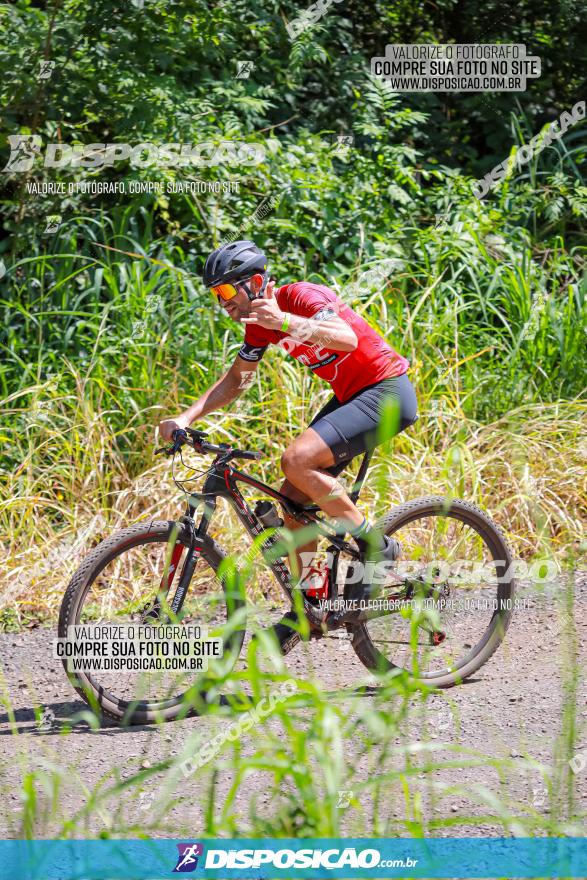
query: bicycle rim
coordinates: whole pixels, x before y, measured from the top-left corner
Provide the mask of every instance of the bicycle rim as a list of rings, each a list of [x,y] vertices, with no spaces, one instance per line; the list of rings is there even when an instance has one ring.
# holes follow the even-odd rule
[[[394,596],[394,611],[352,628],[354,648],[362,662],[372,670],[382,673],[402,673],[433,686],[448,686],[463,680],[487,661],[503,639],[513,611],[514,581],[511,555],[504,537],[486,514],[467,502],[430,498],[402,505],[381,523],[382,531],[399,539],[403,554],[396,564],[396,574],[379,577],[380,583],[373,585],[381,602]],[[397,573],[424,584],[411,595],[404,596]]]
[[[64,637],[67,627],[85,625],[94,633],[99,632],[103,641],[118,635],[120,627],[142,627],[142,639],[166,637],[169,623],[181,628],[199,629],[203,637],[222,640],[222,658],[204,661],[200,670],[191,669],[188,663],[160,664],[163,668],[139,669],[106,669],[78,672],[66,665],[66,669],[78,690],[90,704],[97,704],[107,715],[133,723],[175,717],[201,711],[211,688],[234,667],[244,635],[236,617],[242,602],[215,573],[223,557],[212,541],[207,541],[197,565],[180,617],[172,620],[163,613],[159,621],[145,614],[160,591],[170,547],[171,523],[158,523],[148,528],[132,528],[106,541],[92,552],[91,557],[75,575],[66,596],[60,620],[60,635]],[[178,566],[180,570],[187,551],[187,540],[182,533],[177,541],[184,550]],[[173,593],[179,579],[179,570],[168,593]],[[126,656],[127,666],[132,658]]]

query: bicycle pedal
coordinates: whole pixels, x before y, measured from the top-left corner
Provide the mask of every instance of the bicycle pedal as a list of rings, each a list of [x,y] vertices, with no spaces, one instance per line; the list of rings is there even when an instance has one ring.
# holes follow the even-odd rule
[[[434,631],[430,633],[430,643],[435,646],[439,646],[446,638],[446,633],[442,631]]]

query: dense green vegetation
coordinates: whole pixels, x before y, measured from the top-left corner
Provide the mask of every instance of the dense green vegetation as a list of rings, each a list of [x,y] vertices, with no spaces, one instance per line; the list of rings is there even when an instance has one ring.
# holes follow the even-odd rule
[[[431,277],[438,281],[417,324],[424,318],[443,335],[433,316],[453,310],[459,329],[466,329],[467,354],[490,348],[464,379],[467,391],[475,390],[473,416],[504,411],[520,398],[515,386],[553,398],[578,394],[584,385],[579,356],[585,294],[583,238],[587,201],[581,170],[585,162],[584,124],[579,124],[481,202],[471,196],[470,179],[492,167],[580,98],[579,47],[584,26],[574,5],[528,6],[528,18],[484,7],[484,40],[508,37],[542,56],[545,74],[527,93],[498,95],[393,95],[368,74],[368,58],[383,50],[384,41],[476,39],[478,4],[441,3],[434,11],[375,3],[356,25],[353,4],[333,6],[317,25],[291,44],[277,3],[223,4],[153,2],[121,9],[111,2],[34,4],[21,2],[2,9],[3,22],[14,36],[2,50],[3,133],[38,133],[45,143],[256,141],[266,148],[266,161],[251,167],[219,165],[195,169],[195,179],[239,183],[239,192],[196,196],[33,197],[25,192],[29,180],[146,179],[169,181],[190,176],[178,169],[132,169],[125,161],[109,171],[36,169],[28,174],[7,174],[7,238],[1,243],[14,298],[23,312],[4,316],[10,350],[25,344],[37,378],[42,378],[50,361],[39,364],[37,344],[58,354],[63,343],[74,361],[91,349],[101,306],[112,302],[114,280],[120,295],[135,276],[120,268],[109,278],[100,265],[103,255],[90,245],[96,240],[159,256],[196,272],[208,249],[239,228],[267,247],[280,278],[313,277],[342,287],[366,264],[389,257],[401,259],[403,268],[387,279],[388,315],[374,314],[374,321],[389,317],[401,332],[405,308],[414,305]],[[175,312],[179,307],[176,279],[156,277],[163,303],[159,317],[172,321],[181,359],[189,342]],[[85,323],[67,315],[36,333],[26,313],[64,309],[64,296],[72,313],[83,303]],[[4,390],[31,377],[11,360],[3,366]],[[353,133],[357,146],[341,153],[331,143],[337,132]],[[45,218],[54,213],[64,217],[56,236],[44,234]],[[261,223],[254,220],[255,210],[272,198],[278,202]],[[236,79],[238,60],[255,61],[248,79]],[[37,79],[41,58],[56,63],[49,79]],[[140,297],[125,308],[127,322],[140,317]],[[190,314],[189,329],[201,339],[202,327]],[[283,11],[291,19],[305,7],[291,5]],[[186,282],[179,286],[195,296],[202,291]],[[418,353],[432,368],[433,360],[421,345]],[[358,288],[358,299],[368,299],[371,291]],[[564,50],[557,40],[565,30]],[[105,18],[116,26],[102,29]]]

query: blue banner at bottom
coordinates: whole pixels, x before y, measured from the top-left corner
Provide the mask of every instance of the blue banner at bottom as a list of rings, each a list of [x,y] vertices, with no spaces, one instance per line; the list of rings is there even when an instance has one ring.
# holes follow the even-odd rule
[[[0,877],[7,880],[162,880],[188,873],[197,878],[323,878],[496,878],[587,878],[587,838],[519,838],[459,839],[365,838],[343,839],[200,839],[192,840],[110,840],[0,841]]]

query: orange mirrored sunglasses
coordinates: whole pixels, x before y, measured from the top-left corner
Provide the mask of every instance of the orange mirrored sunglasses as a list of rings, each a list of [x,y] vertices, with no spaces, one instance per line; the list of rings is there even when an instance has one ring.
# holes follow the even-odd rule
[[[210,288],[211,292],[219,299],[224,301],[228,301],[235,297],[238,293],[238,290],[231,284],[224,284],[216,286]]]

